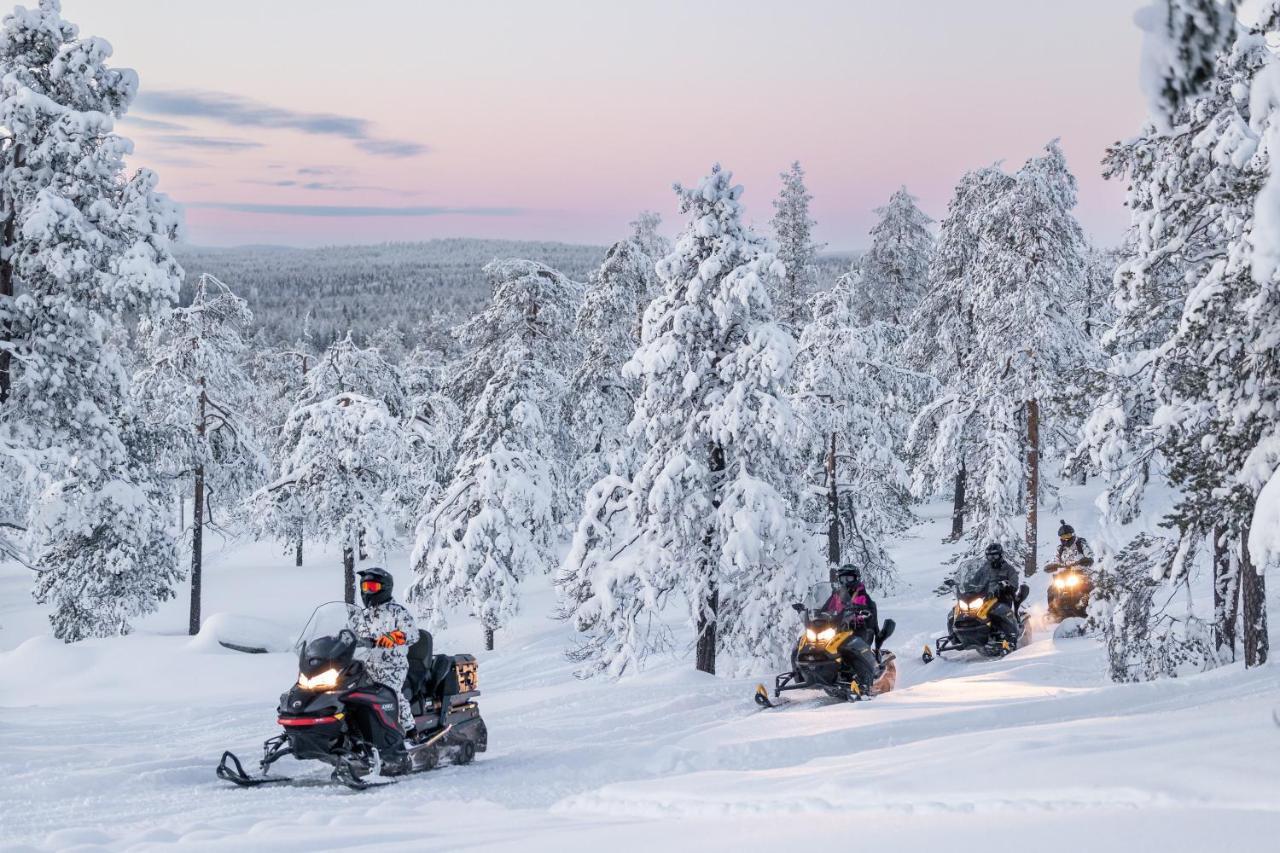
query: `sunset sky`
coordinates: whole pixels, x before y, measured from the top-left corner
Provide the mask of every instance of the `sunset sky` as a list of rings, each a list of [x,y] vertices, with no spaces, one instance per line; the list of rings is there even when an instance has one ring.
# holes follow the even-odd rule
[[[719,160],[745,185],[749,218],[764,227],[781,170],[797,158],[807,170],[819,238],[835,250],[864,247],[875,207],[905,183],[935,219],[943,214],[951,187],[964,170],[1002,160],[1011,168],[1058,136],[1080,183],[1079,217],[1093,239],[1117,241],[1127,220],[1121,186],[1101,180],[1098,162],[1107,144],[1138,132],[1145,114],[1137,79],[1139,34],[1131,19],[1142,0],[890,0],[830,2],[439,2],[320,0],[63,0],[65,16],[114,45],[116,64],[136,69],[142,81],[138,100],[119,130],[136,141],[136,163],[157,169],[163,189],[186,206],[189,242],[211,245],[258,243],[304,245],[479,236],[606,243],[621,237],[637,210],[654,209],[676,227],[672,181],[692,182]]]

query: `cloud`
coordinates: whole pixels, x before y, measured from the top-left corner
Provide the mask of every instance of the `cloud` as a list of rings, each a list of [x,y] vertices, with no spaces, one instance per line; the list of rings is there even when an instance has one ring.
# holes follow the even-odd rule
[[[203,136],[188,134],[168,134],[153,138],[155,142],[162,145],[220,151],[240,151],[263,147],[262,143],[250,140]]]
[[[185,131],[189,129],[186,125],[134,115],[127,115],[122,117],[121,121],[133,126],[144,129],[166,131]]]
[[[287,179],[266,180],[258,179],[244,179],[242,183],[264,186],[283,188],[292,188],[311,191],[349,192],[356,191],[366,191],[388,193],[404,196],[415,196],[419,192],[384,186],[353,184],[332,180],[309,180]],[[299,173],[306,171],[299,169]]]
[[[298,175],[328,175],[337,173],[339,171],[338,167],[328,166],[316,166],[314,167],[303,167],[296,170]]]
[[[423,217],[453,215],[472,216],[512,216],[525,212],[523,208],[508,207],[380,206],[309,205],[231,202],[195,202],[186,204],[187,208],[213,209],[242,213],[313,217]]]
[[[404,141],[372,139],[366,139],[356,143],[358,148],[375,156],[394,158],[406,158],[428,152],[428,147],[419,143]]]
[[[351,140],[367,153],[382,157],[397,158],[411,157],[426,152],[427,146],[411,141],[381,139],[372,135],[372,123],[367,119],[328,113],[306,113],[262,103],[233,94],[202,90],[144,90],[136,98],[135,105],[144,112],[162,115],[209,119],[240,127],[255,127],[293,130],[308,134],[333,136]]]

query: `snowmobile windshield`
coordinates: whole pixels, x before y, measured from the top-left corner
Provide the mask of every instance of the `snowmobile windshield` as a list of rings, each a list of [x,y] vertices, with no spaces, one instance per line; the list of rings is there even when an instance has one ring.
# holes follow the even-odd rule
[[[957,584],[956,591],[962,597],[987,594],[996,586],[996,579],[988,560],[982,557],[976,557],[968,560],[961,564],[957,572]]]
[[[840,612],[848,605],[847,597],[838,583],[827,582],[813,585],[809,588],[804,605],[810,612],[825,613],[830,615]]]
[[[342,602],[335,601],[322,604],[315,609],[299,636],[294,648],[300,652],[317,639],[328,637],[338,637],[342,631],[352,631],[353,617],[358,611],[357,607]],[[356,637],[352,632],[352,643]]]

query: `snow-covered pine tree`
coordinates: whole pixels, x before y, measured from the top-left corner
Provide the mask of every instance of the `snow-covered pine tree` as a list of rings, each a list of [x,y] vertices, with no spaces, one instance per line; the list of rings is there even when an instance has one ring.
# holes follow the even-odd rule
[[[912,491],[920,498],[948,491],[953,495],[952,541],[963,536],[966,515],[974,510],[973,485],[981,480],[989,462],[990,447],[983,442],[979,412],[980,402],[973,385],[976,324],[970,297],[972,270],[980,247],[980,235],[993,198],[1007,191],[1011,178],[995,166],[967,172],[956,185],[930,264],[925,295],[910,317],[903,352],[908,365],[935,378],[937,396],[919,409],[907,435],[906,452],[912,467]]]
[[[809,204],[812,198],[804,182],[804,171],[797,160],[787,171],[780,174],[782,185],[778,198],[773,201],[775,212],[772,222],[778,257],[786,269],[775,298],[775,311],[778,321],[787,329],[796,334],[805,322],[806,304],[816,284],[816,257],[821,247],[812,240],[812,228],[816,224],[809,214]]]
[[[888,204],[874,210],[880,218],[871,231],[872,245],[861,261],[861,277],[855,281],[853,296],[859,326],[866,326],[875,321],[906,325],[915,307],[919,304],[927,289],[930,259],[934,248],[934,239],[929,227],[934,222],[917,207],[915,198],[903,187],[893,193]]]
[[[123,158],[133,150],[129,141],[113,133],[113,120],[125,113],[138,87],[134,71],[108,67],[112,48],[101,38],[79,38],[76,27],[62,17],[58,0],[42,0],[37,9],[18,7],[5,17],[0,38],[0,339],[0,450],[4,474],[22,478],[26,531],[5,550],[21,550],[25,561],[38,571],[36,598],[53,604],[53,632],[65,640],[127,632],[130,621],[171,596],[177,573],[172,538],[166,524],[166,492],[145,460],[153,438],[128,408],[127,328],[132,320],[155,312],[175,299],[181,272],[169,251],[180,222],[176,209],[156,191],[157,176],[145,169],[126,176]]]
[[[565,371],[573,352],[570,331],[578,286],[550,268],[532,261],[508,260],[491,262],[485,269],[494,286],[491,305],[463,326],[458,336],[468,350],[453,379],[454,399],[472,399],[458,443],[452,478],[439,500],[421,517],[411,560],[417,576],[409,596],[424,607],[435,625],[444,625],[444,609],[464,603],[485,628],[487,648],[493,648],[493,636],[518,610],[518,582],[527,575],[552,568],[557,531],[563,517],[568,468],[562,413],[566,388]]]
[[[303,393],[291,409],[275,449],[275,478],[254,495],[260,531],[292,539],[300,525],[305,536],[342,543],[345,601],[354,602],[356,555],[385,546],[395,538],[394,521],[405,483],[409,439],[407,423],[412,413],[400,376],[375,350],[361,349],[348,337],[331,345],[307,374]]]
[[[911,521],[909,476],[899,454],[915,404],[930,397],[932,379],[898,365],[897,354],[904,334],[901,327],[877,321],[859,327],[853,299],[857,271],[840,276],[832,290],[816,293],[811,302],[812,319],[802,332],[795,373],[794,405],[804,427],[799,462],[807,472],[806,482],[813,484],[802,505],[807,522],[828,535],[828,561],[832,568],[845,561],[859,565],[870,588],[882,590],[892,587],[897,571],[883,544],[888,537],[903,530]]]
[[[577,314],[575,333],[582,347],[582,357],[570,378],[566,403],[567,418],[576,452],[570,475],[571,493],[584,496],[591,485],[607,474],[616,473],[629,477],[631,441],[625,432],[634,406],[635,382],[622,375],[622,367],[634,353],[639,342],[639,325],[626,322],[626,318],[641,316],[656,287],[655,263],[635,240],[624,240],[613,245],[600,268],[592,275]]]
[[[657,230],[660,226],[662,219],[658,213],[650,211],[642,211],[635,220],[629,223],[632,230],[631,241],[637,244],[640,248],[654,263],[670,254],[672,246],[670,240],[659,234]],[[657,291],[647,294],[650,299],[656,295]]]
[[[917,469],[918,482],[938,484],[937,471],[952,469],[946,457],[959,450],[979,487],[966,496],[978,519],[969,534],[976,547],[988,541],[1002,542],[1009,551],[1023,554],[1028,573],[1036,570],[1036,512],[1044,485],[1040,456],[1043,448],[1042,421],[1053,423],[1069,416],[1061,393],[1063,377],[1075,376],[1094,360],[1093,346],[1066,308],[1083,275],[1085,245],[1082,231],[1070,212],[1075,203],[1075,184],[1056,141],[1010,177],[984,171],[977,178],[989,191],[963,229],[977,238],[971,253],[963,256],[963,270],[954,293],[959,303],[961,354],[950,377],[941,376],[943,393],[917,417],[915,441],[924,451]],[[956,325],[945,298],[921,308],[913,346],[917,352],[926,344],[920,334],[934,321]],[[1025,536],[1018,537],[1009,519],[1025,510]],[[967,449],[960,446],[960,437],[977,438]],[[951,367],[944,352],[942,356],[941,367]],[[955,341],[939,348],[954,349]]]
[[[632,484],[602,482],[591,492],[571,559],[599,570],[586,573],[591,590],[578,623],[588,636],[584,649],[600,668],[616,673],[642,660],[666,634],[651,629],[669,595],[680,594],[687,604],[696,639],[696,667],[714,674],[719,646],[740,659],[776,661],[793,637],[786,610],[805,585],[823,576],[818,540],[805,531],[794,510],[788,456],[795,423],[783,389],[792,359],[793,341],[773,320],[771,294],[784,270],[762,241],[742,223],[741,190],[718,165],[695,188],[676,187],[689,222],[670,255],[657,264],[664,291],[646,310],[641,345],[626,369],[641,385],[629,433],[641,444]],[[631,513],[614,522],[624,498]]]
[[[444,393],[444,366],[440,352],[419,347],[404,358],[403,379],[411,416],[408,435],[409,457],[405,474],[405,486],[400,496],[401,518],[406,528],[410,528],[438,499],[451,474],[454,458],[454,441],[462,426],[462,416],[454,402]]]
[[[1255,277],[1254,201],[1264,178],[1266,158],[1256,156],[1259,140],[1249,85],[1271,60],[1263,32],[1241,34],[1217,63],[1213,83],[1177,113],[1171,131],[1151,130],[1108,154],[1108,173],[1129,176],[1134,238],[1116,279],[1117,319],[1106,343],[1112,352],[1108,393],[1099,401],[1085,432],[1086,447],[1109,483],[1103,506],[1109,522],[1124,522],[1138,513],[1146,483],[1160,473],[1177,489],[1177,500],[1165,523],[1174,530],[1171,560],[1154,568],[1159,579],[1176,590],[1196,568],[1195,553],[1208,543],[1215,601],[1214,638],[1217,659],[1234,656],[1238,599],[1245,609],[1244,652],[1249,666],[1266,660],[1266,640],[1262,574],[1249,549],[1252,508],[1264,480],[1250,464],[1265,439],[1272,383],[1266,378],[1267,338],[1251,339],[1249,316],[1264,297]],[[1188,634],[1181,641],[1195,646],[1200,640]]]
[[[214,522],[215,501],[220,503],[224,512],[235,509],[263,480],[267,463],[256,436],[250,410],[255,390],[246,369],[247,348],[239,335],[253,320],[246,304],[218,279],[203,274],[197,283],[190,305],[173,310],[139,325],[144,367],[136,374],[132,391],[138,407],[153,426],[170,441],[170,453],[154,462],[179,482],[189,482],[193,498],[191,550],[189,633],[195,635],[200,630],[203,530]]]
[[[1207,90],[1214,79],[1216,60],[1234,41],[1236,25],[1235,14],[1240,0],[1153,0],[1152,4],[1141,9],[1136,17],[1139,27],[1145,31],[1140,79],[1149,104],[1149,111],[1162,132],[1172,129],[1176,116],[1189,102]]]

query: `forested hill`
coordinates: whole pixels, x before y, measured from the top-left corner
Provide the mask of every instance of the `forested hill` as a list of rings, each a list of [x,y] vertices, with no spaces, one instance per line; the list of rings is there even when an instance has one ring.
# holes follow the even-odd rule
[[[409,243],[298,248],[267,246],[224,248],[181,246],[176,253],[186,273],[182,302],[189,302],[192,285],[202,272],[216,276],[247,300],[254,315],[258,341],[265,345],[284,345],[297,340],[309,315],[309,331],[313,345],[321,349],[350,331],[362,345],[375,333],[386,329],[408,349],[422,342],[444,347],[449,327],[473,315],[491,295],[482,267],[494,258],[522,258],[544,262],[573,280],[584,281],[603,259],[607,247],[547,242],[452,238]],[[830,253],[817,258],[817,282],[825,288],[849,267],[853,253]]]
[[[176,253],[186,273],[183,298],[189,300],[192,285],[202,272],[216,276],[249,302],[263,343],[285,344],[298,338],[309,313],[311,341],[322,348],[351,330],[359,343],[378,330],[390,328],[406,340],[445,331],[454,323],[472,315],[491,295],[482,268],[494,258],[520,257],[540,261],[579,281],[601,262],[606,247],[557,243],[475,239],[441,239],[422,242],[328,247],[307,249],[267,246],[220,248],[182,246]]]

